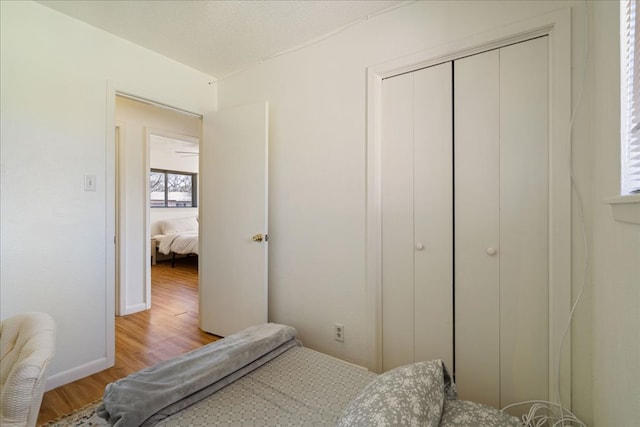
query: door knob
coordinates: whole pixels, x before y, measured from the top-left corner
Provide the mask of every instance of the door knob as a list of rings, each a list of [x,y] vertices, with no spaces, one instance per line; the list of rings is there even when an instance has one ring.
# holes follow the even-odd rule
[[[422,243],[418,242],[417,244],[416,242],[415,248],[418,250],[422,250],[424,249],[424,245]]]
[[[261,233],[259,233],[252,236],[252,240],[255,242],[262,242],[264,237]]]
[[[487,254],[492,256],[496,254],[497,252],[496,248],[490,247],[486,249],[486,252]]]

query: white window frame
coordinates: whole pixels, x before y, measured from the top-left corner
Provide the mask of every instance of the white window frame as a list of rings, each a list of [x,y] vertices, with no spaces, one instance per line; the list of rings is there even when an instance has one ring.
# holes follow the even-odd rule
[[[637,0],[624,0],[620,2],[621,70],[621,185],[620,193],[622,196],[640,193],[640,24],[640,18]]]
[[[620,147],[620,192],[618,196],[607,199],[603,202],[611,205],[613,218],[617,221],[634,224],[640,224],[640,193],[633,192],[640,188],[640,31],[639,18],[636,14],[632,23],[630,12],[631,5],[638,12],[638,0],[620,0],[620,134],[621,138]],[[634,31],[638,26],[638,32]],[[633,43],[628,42],[633,39]]]
[[[152,191],[149,192],[150,196],[149,198],[150,208],[156,209],[157,208],[167,208],[171,209],[180,208],[198,208],[197,191],[197,182],[198,174],[193,172],[180,171],[157,168],[151,168],[149,172],[154,173],[164,174],[164,203],[162,206],[158,205],[153,205],[151,197]],[[169,206],[168,175],[179,175],[191,177],[191,197],[190,206]]]

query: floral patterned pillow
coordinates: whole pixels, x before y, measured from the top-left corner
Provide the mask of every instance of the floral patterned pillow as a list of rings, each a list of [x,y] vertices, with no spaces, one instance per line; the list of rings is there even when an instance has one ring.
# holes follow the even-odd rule
[[[355,426],[439,426],[445,399],[455,399],[455,388],[441,360],[433,361],[421,362],[396,368],[379,376],[362,391],[345,409],[338,421],[338,427]]]

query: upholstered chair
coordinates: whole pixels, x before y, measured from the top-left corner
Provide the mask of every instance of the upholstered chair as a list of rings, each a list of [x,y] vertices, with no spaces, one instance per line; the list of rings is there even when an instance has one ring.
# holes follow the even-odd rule
[[[54,354],[56,329],[54,319],[46,313],[31,312],[16,315],[0,321],[0,383],[1,387],[0,396],[0,423],[1,427],[35,426],[37,420],[46,382],[46,372],[48,364]]]

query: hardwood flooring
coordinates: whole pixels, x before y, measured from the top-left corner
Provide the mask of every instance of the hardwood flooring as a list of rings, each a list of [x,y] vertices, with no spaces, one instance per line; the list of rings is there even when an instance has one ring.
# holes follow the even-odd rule
[[[116,362],[114,367],[52,390],[45,393],[38,417],[38,425],[49,421],[78,409],[102,397],[106,385],[131,373],[217,340],[217,336],[205,333],[198,328],[198,291],[197,258],[177,259],[175,268],[171,268],[171,261],[159,262],[152,267],[152,309],[145,311],[116,318],[115,324],[116,346]]]

